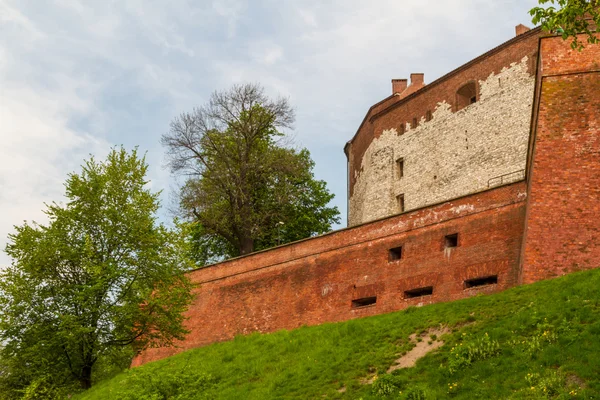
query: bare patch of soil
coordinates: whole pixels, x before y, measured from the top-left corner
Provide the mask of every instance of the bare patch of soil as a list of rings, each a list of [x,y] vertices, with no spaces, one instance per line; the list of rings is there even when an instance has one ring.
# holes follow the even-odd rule
[[[436,328],[431,328],[426,332],[424,334],[420,335],[421,341],[418,340],[416,334],[410,335],[410,341],[416,344],[411,350],[396,360],[394,364],[387,370],[387,374],[395,370],[402,368],[409,368],[414,366],[417,360],[423,357],[430,352],[442,346],[445,343],[438,338],[449,332],[448,328],[444,326]],[[431,338],[435,335],[436,339]]]

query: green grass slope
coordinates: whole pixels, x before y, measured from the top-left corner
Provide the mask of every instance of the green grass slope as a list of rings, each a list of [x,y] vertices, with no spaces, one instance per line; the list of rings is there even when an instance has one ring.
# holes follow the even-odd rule
[[[190,351],[127,371],[79,395],[78,399],[375,399],[383,398],[397,399],[533,399],[556,398],[600,399],[600,269],[511,289],[501,293],[355,320],[263,335],[256,334]],[[450,332],[440,337],[446,344],[419,360],[415,367],[385,373],[398,357],[416,345],[408,336],[446,325]],[[373,383],[364,383],[370,377]]]

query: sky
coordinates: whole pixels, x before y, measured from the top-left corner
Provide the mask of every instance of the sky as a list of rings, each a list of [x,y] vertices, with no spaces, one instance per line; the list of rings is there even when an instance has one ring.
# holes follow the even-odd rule
[[[527,11],[538,3],[534,0],[371,0],[300,0],[294,1],[268,0],[162,1],[140,0],[0,0],[0,249],[5,249],[8,234],[25,221],[45,222],[44,203],[64,201],[64,184],[68,173],[80,171],[81,163],[92,155],[101,160],[113,146],[137,147],[147,156],[151,189],[162,191],[160,219],[168,222],[178,183],[165,166],[166,161],[160,139],[174,117],[206,102],[214,90],[225,90],[235,83],[261,83],[270,97],[285,96],[295,108],[297,119],[292,134],[297,145],[308,148],[315,162],[315,178],[325,180],[343,217],[339,228],[346,226],[346,160],[342,147],[353,137],[370,106],[391,94],[391,78],[408,78],[410,73],[423,72],[428,83],[515,36],[514,27],[521,23],[532,27]],[[0,251],[0,267],[10,264],[10,258]]]

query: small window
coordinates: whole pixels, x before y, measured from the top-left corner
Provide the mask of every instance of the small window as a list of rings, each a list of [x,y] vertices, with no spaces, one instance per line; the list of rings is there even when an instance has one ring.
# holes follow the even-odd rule
[[[360,308],[365,307],[376,304],[377,298],[376,296],[371,296],[373,297],[369,297],[352,300],[352,308]]]
[[[426,113],[426,121],[431,121],[432,119],[432,114],[431,110],[428,110]]]
[[[465,289],[468,288],[498,284],[498,279],[496,274],[495,276],[491,276],[476,278],[464,281],[464,285]]]
[[[476,102],[477,102],[477,90],[476,83],[473,81],[466,84],[459,88],[456,94],[456,107],[457,111],[462,109]]]
[[[457,247],[458,245],[458,233],[454,233],[456,234],[453,234],[445,236],[445,248],[450,248]]]
[[[399,194],[401,195],[396,196],[397,206],[398,212],[400,213],[404,212],[405,209],[404,194]]]
[[[411,128],[416,128],[418,126],[418,122],[417,118],[413,118],[413,120]]]
[[[405,123],[401,123],[399,127],[398,132],[399,135],[403,135],[405,132],[406,126],[405,128]]]
[[[395,248],[389,249],[389,262],[397,261],[398,260],[402,259],[402,254],[403,256],[402,250],[402,246],[400,246]]]
[[[404,168],[404,159],[402,158],[400,158],[396,160],[396,174],[398,178],[401,178],[405,175],[403,174]]]
[[[430,287],[426,287],[415,289],[409,290],[404,292],[404,299],[420,297],[431,295],[433,294],[433,288],[431,285]]]

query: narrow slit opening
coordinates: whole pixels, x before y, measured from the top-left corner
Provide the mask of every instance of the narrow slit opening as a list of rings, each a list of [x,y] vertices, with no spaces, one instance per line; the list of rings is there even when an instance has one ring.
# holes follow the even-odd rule
[[[373,297],[369,297],[352,300],[352,308],[360,308],[376,304],[377,298],[376,296],[371,296]]]
[[[431,295],[433,294],[433,288],[431,285],[430,287],[426,287],[408,290],[404,292],[404,297],[407,298],[414,298]]]
[[[389,260],[390,262],[395,261],[402,259],[402,247],[400,246],[390,249],[389,250]]]
[[[445,248],[450,248],[457,247],[458,245],[458,233],[454,233],[456,234],[446,235],[445,238]]]
[[[465,289],[468,288],[484,286],[496,284],[498,283],[498,279],[497,274],[493,276],[482,277],[466,280],[464,281],[464,285]]]

